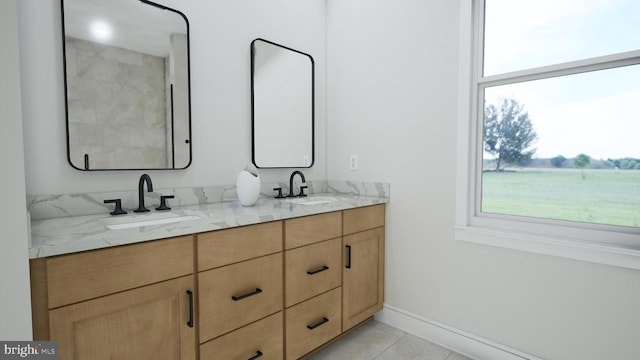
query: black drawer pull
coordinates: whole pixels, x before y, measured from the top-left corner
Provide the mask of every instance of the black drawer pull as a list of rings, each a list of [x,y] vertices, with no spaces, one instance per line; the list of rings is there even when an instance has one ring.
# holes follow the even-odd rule
[[[330,321],[329,320],[329,319],[325,317],[323,317],[323,319],[316,323],[311,325],[307,325],[307,328],[310,330],[312,330]]]
[[[194,327],[194,304],[193,293],[190,289],[186,291],[188,297],[189,305],[189,319],[187,323],[188,326],[192,328]]]
[[[254,360],[259,358],[263,356],[263,353],[259,350],[258,350],[255,355],[249,358],[248,360]]]
[[[256,288],[255,291],[242,295],[236,296],[232,296],[232,300],[235,301],[237,301],[262,293],[262,291],[260,288]]]
[[[347,259],[345,267],[348,269],[352,268],[351,267],[351,247],[350,245],[346,245],[347,253]]]
[[[307,271],[307,274],[310,275],[314,275],[321,272],[328,270],[329,270],[329,267],[327,266],[322,266],[322,267],[315,270]]]

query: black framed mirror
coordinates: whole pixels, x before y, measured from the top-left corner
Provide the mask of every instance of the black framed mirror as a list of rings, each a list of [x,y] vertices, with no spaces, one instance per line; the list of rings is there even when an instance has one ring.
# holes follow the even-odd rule
[[[179,11],[147,0],[60,0],[62,16],[67,143],[67,154],[70,165],[79,170],[122,170],[185,169],[192,163],[190,90],[189,24],[185,15]]]
[[[254,165],[259,168],[308,168],[314,164],[314,61],[311,55],[273,42],[258,38],[251,42],[252,135],[252,157]]]

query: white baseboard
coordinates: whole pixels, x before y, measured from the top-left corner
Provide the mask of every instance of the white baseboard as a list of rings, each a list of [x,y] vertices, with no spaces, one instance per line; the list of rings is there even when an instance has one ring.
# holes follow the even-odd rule
[[[386,304],[384,304],[384,309],[375,315],[375,319],[386,324],[397,328],[471,358],[479,360],[543,360],[536,357],[466,332],[438,322]]]

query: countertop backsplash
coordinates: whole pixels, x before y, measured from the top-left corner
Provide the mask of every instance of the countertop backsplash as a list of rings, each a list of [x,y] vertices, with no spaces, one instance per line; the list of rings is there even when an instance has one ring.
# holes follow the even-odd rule
[[[121,199],[123,209],[129,212],[138,207],[138,191],[133,189],[124,191],[27,196],[27,207],[32,220],[37,220],[88,215],[107,214],[114,209],[114,204],[104,204],[103,201],[109,199]],[[184,206],[209,204],[238,201],[235,185],[220,185],[215,186],[184,188],[170,188],[158,189],[153,192],[145,192],[145,203],[147,208],[152,209],[159,205],[161,195],[175,195],[174,199],[168,200],[168,206],[177,208]],[[388,198],[390,197],[390,187],[389,183],[327,180],[314,180],[306,182],[308,194],[332,193],[342,195],[366,196]],[[288,193],[289,184],[284,182],[262,184],[260,198],[272,198],[276,195],[272,188],[282,187],[284,194]]]

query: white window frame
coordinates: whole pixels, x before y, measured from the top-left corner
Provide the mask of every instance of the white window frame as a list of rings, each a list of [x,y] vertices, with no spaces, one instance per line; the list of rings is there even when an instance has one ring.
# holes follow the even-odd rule
[[[503,74],[482,77],[482,63],[480,56],[483,45],[481,22],[483,15],[483,0],[460,0],[460,6],[458,122],[457,137],[457,159],[455,239],[459,240],[580,260],[635,269],[640,269],[640,229],[615,226],[529,218],[519,216],[480,214],[481,151],[482,139],[481,123],[483,118],[483,112],[478,105],[478,93],[483,87],[507,84],[514,80],[522,81],[542,79],[552,76],[567,75],[625,65],[640,64],[640,50],[535,68]]]

